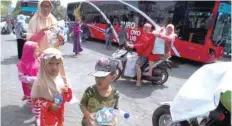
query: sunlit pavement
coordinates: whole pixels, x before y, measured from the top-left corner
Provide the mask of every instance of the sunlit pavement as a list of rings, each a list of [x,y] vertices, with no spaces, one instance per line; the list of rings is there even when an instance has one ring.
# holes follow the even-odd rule
[[[170,76],[167,82],[162,86],[152,85],[148,82],[144,82],[141,90],[135,90],[131,89],[135,86],[135,81],[121,79],[114,84],[113,84],[120,92],[120,98],[119,105],[120,109],[130,113],[131,117],[129,120],[125,121],[120,117],[118,122],[119,126],[152,126],[152,114],[159,104],[164,101],[168,101],[172,100],[179,89],[192,73],[202,66],[201,64],[193,63],[189,61],[184,61],[180,60],[179,68],[173,68],[172,71],[169,71]],[[18,79],[16,64],[18,62],[17,57],[17,49],[16,44],[15,37],[12,33],[11,35],[2,35],[1,38],[1,110],[2,114],[1,119],[1,126],[34,126],[34,119],[33,114],[29,113],[27,108],[21,100],[22,94],[21,84]],[[104,43],[98,42],[87,42],[83,44],[84,50],[79,57],[74,57],[72,51],[72,43],[66,43],[61,49],[63,53],[65,60],[65,68],[69,81],[72,86],[75,96],[79,101],[85,89],[89,86],[94,84],[94,77],[87,75],[94,70],[94,66],[97,59],[104,56],[111,56],[114,50],[116,50],[116,46],[110,51],[106,50]],[[79,126],[82,118],[82,114],[77,103],[71,104],[66,104],[65,113],[65,126]],[[224,60],[227,61],[231,59],[227,58]]]

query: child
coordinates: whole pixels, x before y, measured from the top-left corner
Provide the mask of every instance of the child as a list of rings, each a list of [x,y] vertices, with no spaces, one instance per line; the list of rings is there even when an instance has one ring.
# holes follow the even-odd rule
[[[80,107],[82,111],[84,116],[82,122],[82,126],[92,126],[93,121],[94,123],[94,117],[93,119],[94,114],[102,108],[105,107],[114,107],[114,109],[118,109],[118,105],[119,93],[115,88],[111,86],[112,81],[116,78],[116,74],[115,73],[117,68],[117,64],[119,64],[115,61],[107,58],[101,58],[97,63],[95,67],[95,71],[92,73],[91,74],[95,76],[96,84],[87,88],[82,98],[80,105]],[[116,120],[112,121],[115,123]]]
[[[24,95],[22,99],[23,101],[26,100],[27,100],[27,103],[30,109],[33,110],[33,106],[32,101],[30,96],[31,90],[31,88],[37,74],[39,67],[39,62],[37,59],[38,47],[37,43],[29,41],[28,41],[24,44],[22,57],[21,59],[17,65],[19,73],[19,78],[22,83],[22,87],[23,89]],[[39,108],[35,108],[36,115],[36,119],[38,118],[40,113]]]
[[[37,55],[36,54],[38,50],[38,47],[36,43],[28,41],[29,42],[26,42],[23,48],[23,54],[21,59],[17,65],[19,73],[19,79],[22,83],[22,87],[23,89],[24,95],[22,99],[23,101],[25,100],[29,100],[27,101],[28,105],[32,105],[30,103],[30,95],[32,83],[33,83],[37,74],[39,67],[39,63],[37,59]]]
[[[41,113],[40,124],[42,126],[63,126],[64,124],[64,106],[65,102],[69,102],[71,100],[72,96],[72,92],[71,90],[65,82],[64,78],[61,77],[60,72],[60,71],[63,67],[63,63],[62,56],[60,51],[54,48],[49,48],[44,51],[42,56],[40,60],[40,68],[39,73],[32,88],[31,96],[33,100],[36,105],[40,105],[41,109]],[[62,97],[61,104],[57,104],[54,100],[58,94]]]

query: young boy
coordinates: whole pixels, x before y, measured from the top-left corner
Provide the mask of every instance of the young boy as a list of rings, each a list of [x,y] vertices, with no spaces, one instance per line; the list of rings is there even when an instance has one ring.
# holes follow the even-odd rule
[[[115,73],[117,68],[118,62],[108,58],[100,58],[102,59],[98,60],[95,66],[95,71],[90,74],[94,76],[95,76],[96,84],[91,86],[87,88],[84,94],[80,103],[80,107],[82,111],[84,116],[82,122],[82,126],[94,126],[95,121],[94,114],[102,108],[105,107],[111,107],[113,106],[117,111],[118,107],[119,92],[111,85],[112,81],[116,78],[116,73]],[[114,126],[116,122],[116,117],[113,122]]]

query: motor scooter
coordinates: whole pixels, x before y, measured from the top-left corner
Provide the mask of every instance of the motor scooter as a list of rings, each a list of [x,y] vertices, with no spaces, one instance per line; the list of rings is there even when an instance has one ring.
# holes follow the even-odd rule
[[[152,76],[148,76],[142,75],[141,81],[142,80],[150,81],[153,84],[161,85],[165,83],[168,80],[169,74],[167,69],[170,69],[171,71],[171,67],[170,62],[172,62],[168,60],[170,57],[167,58],[158,60],[158,61],[153,65]],[[120,49],[116,50],[112,55],[113,59],[117,60],[119,63],[116,73],[117,73],[117,76],[115,80],[118,80],[121,76],[121,78],[125,78],[130,79],[137,80],[136,75],[132,76],[129,76],[125,75],[125,71],[128,66],[126,65],[128,61],[128,55],[133,55],[135,58],[136,56],[138,57],[136,52],[130,49],[125,45],[127,44],[123,44]],[[142,73],[147,72],[148,72],[149,68],[149,63],[147,60],[146,62],[141,68]],[[135,67],[136,66],[132,66],[134,67],[134,74],[136,74]]]
[[[223,62],[221,63],[217,63],[206,65],[201,68],[194,73],[186,82],[181,88],[177,94],[172,102],[163,102],[154,112],[152,118],[152,122],[153,126],[231,126],[231,94],[232,88],[231,84],[232,68],[232,62]]]

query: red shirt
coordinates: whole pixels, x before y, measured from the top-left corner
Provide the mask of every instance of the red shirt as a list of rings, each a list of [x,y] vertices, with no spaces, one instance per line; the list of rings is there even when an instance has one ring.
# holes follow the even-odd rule
[[[151,54],[154,44],[154,35],[150,33],[146,33],[142,34],[138,41],[134,44],[134,49],[135,47],[136,51],[140,57],[141,56],[147,57]]]
[[[38,98],[34,99],[34,105],[39,106],[41,108],[40,119],[41,126],[47,126],[47,125],[51,126],[55,126],[56,122],[57,123],[59,124],[56,126],[62,126],[62,125],[64,122],[64,105],[65,103],[70,101],[72,98],[72,91],[69,87],[68,90],[68,92],[64,92],[62,93],[63,97],[63,102],[60,106],[60,110],[57,112],[55,112],[51,110],[49,110],[49,108],[53,103],[53,101],[50,101],[42,98]]]

